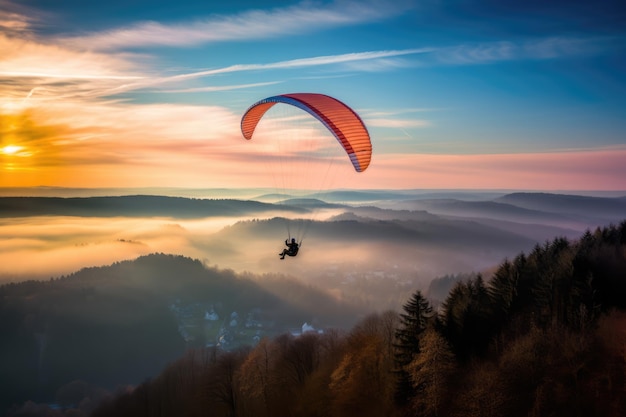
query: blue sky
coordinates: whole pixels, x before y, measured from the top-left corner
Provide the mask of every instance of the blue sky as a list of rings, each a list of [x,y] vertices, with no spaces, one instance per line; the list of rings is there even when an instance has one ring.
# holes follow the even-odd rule
[[[484,1],[225,1],[124,1],[88,2],[76,0],[0,0],[0,50],[8,51],[0,55],[0,141],[3,186],[225,186],[262,185],[241,174],[241,166],[252,167],[251,149],[241,146],[237,120],[250,104],[266,96],[295,92],[320,92],[339,98],[360,113],[372,136],[374,155],[366,176],[347,179],[345,186],[363,188],[626,189],[626,13],[619,1],[540,1],[510,2]]]

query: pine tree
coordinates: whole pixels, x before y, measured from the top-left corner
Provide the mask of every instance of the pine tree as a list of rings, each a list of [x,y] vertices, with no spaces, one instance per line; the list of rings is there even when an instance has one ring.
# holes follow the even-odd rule
[[[491,301],[482,276],[478,275],[477,277],[466,282],[459,282],[451,291],[448,297],[442,305],[441,322],[441,330],[459,360],[463,361],[476,354],[482,354],[486,349],[494,332],[498,325],[490,307]]]
[[[502,324],[510,317],[517,292],[518,274],[518,268],[514,267],[511,261],[505,260],[496,271],[490,282],[489,291],[490,299],[492,300],[494,313],[500,316]],[[516,259],[516,265],[522,265],[526,262],[523,254]]]
[[[406,368],[413,360],[416,355],[420,353],[420,340],[423,333],[433,321],[434,316],[432,307],[427,299],[418,290],[413,294],[409,300],[403,307],[403,311],[400,315],[400,324],[395,333],[396,340],[394,357],[398,378],[397,399],[400,404],[406,404],[413,395],[414,391],[410,378]]]

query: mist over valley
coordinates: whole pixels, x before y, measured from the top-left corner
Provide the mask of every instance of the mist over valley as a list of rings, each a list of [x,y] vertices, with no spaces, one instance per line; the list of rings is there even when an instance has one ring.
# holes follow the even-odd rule
[[[83,267],[103,265],[155,252],[178,254],[195,258],[212,265],[257,273],[281,272],[317,282],[319,275],[338,268],[369,271],[393,271],[422,286],[437,276],[453,273],[482,270],[557,236],[575,239],[587,230],[621,221],[626,211],[626,201],[618,196],[582,196],[560,194],[451,191],[333,191],[323,194],[273,195],[262,190],[233,190],[229,197],[223,189],[214,191],[220,198],[144,195],[123,195],[79,197],[65,190],[66,197],[12,196],[0,197],[0,235],[2,239],[0,255],[0,281],[14,281],[34,278],[43,279],[73,272]],[[305,234],[299,258],[277,263],[277,256],[290,232]],[[76,190],[74,194],[84,195],[85,190]],[[232,195],[249,195],[243,200]]]

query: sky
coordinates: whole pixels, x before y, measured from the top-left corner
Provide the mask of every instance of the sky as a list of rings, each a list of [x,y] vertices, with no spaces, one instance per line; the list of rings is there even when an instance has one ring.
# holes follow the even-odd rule
[[[366,172],[356,173],[343,158],[333,188],[430,189],[611,190],[626,190],[626,13],[619,0],[591,1],[398,0],[254,1],[155,0],[88,2],[80,0],[0,0],[0,187],[154,187],[227,188],[271,186],[273,138],[291,130],[285,116],[268,114],[259,126],[259,140],[246,141],[241,134],[239,120],[248,107],[262,98],[285,93],[312,92],[330,95],[353,107],[367,126],[373,146],[372,162]],[[337,142],[326,132],[301,121],[296,127],[337,147]],[[289,162],[299,164],[302,156],[295,152]],[[317,159],[308,170],[318,175]]]

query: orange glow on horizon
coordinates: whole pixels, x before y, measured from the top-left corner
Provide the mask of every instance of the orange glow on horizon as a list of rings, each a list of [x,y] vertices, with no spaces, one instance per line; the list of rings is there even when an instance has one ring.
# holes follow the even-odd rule
[[[616,177],[615,171],[622,170],[621,165],[626,158],[626,150],[545,154],[455,155],[378,155],[366,172],[358,173],[340,169],[335,173],[342,177],[332,181],[332,187],[362,189],[408,189],[415,188],[438,189],[516,189],[539,190],[626,190],[626,176]],[[63,164],[34,167],[20,170],[18,165],[2,166],[1,185],[7,187],[49,186],[87,188],[162,187],[197,188],[235,188],[276,187],[276,180],[268,169],[268,163],[257,160],[252,156],[236,152],[229,158],[198,156],[183,151],[169,155],[151,158],[144,156],[144,160],[136,163],[95,162],[91,164]],[[297,179],[291,179],[290,184],[297,188],[299,184]],[[586,165],[584,170],[580,169],[582,163]]]

